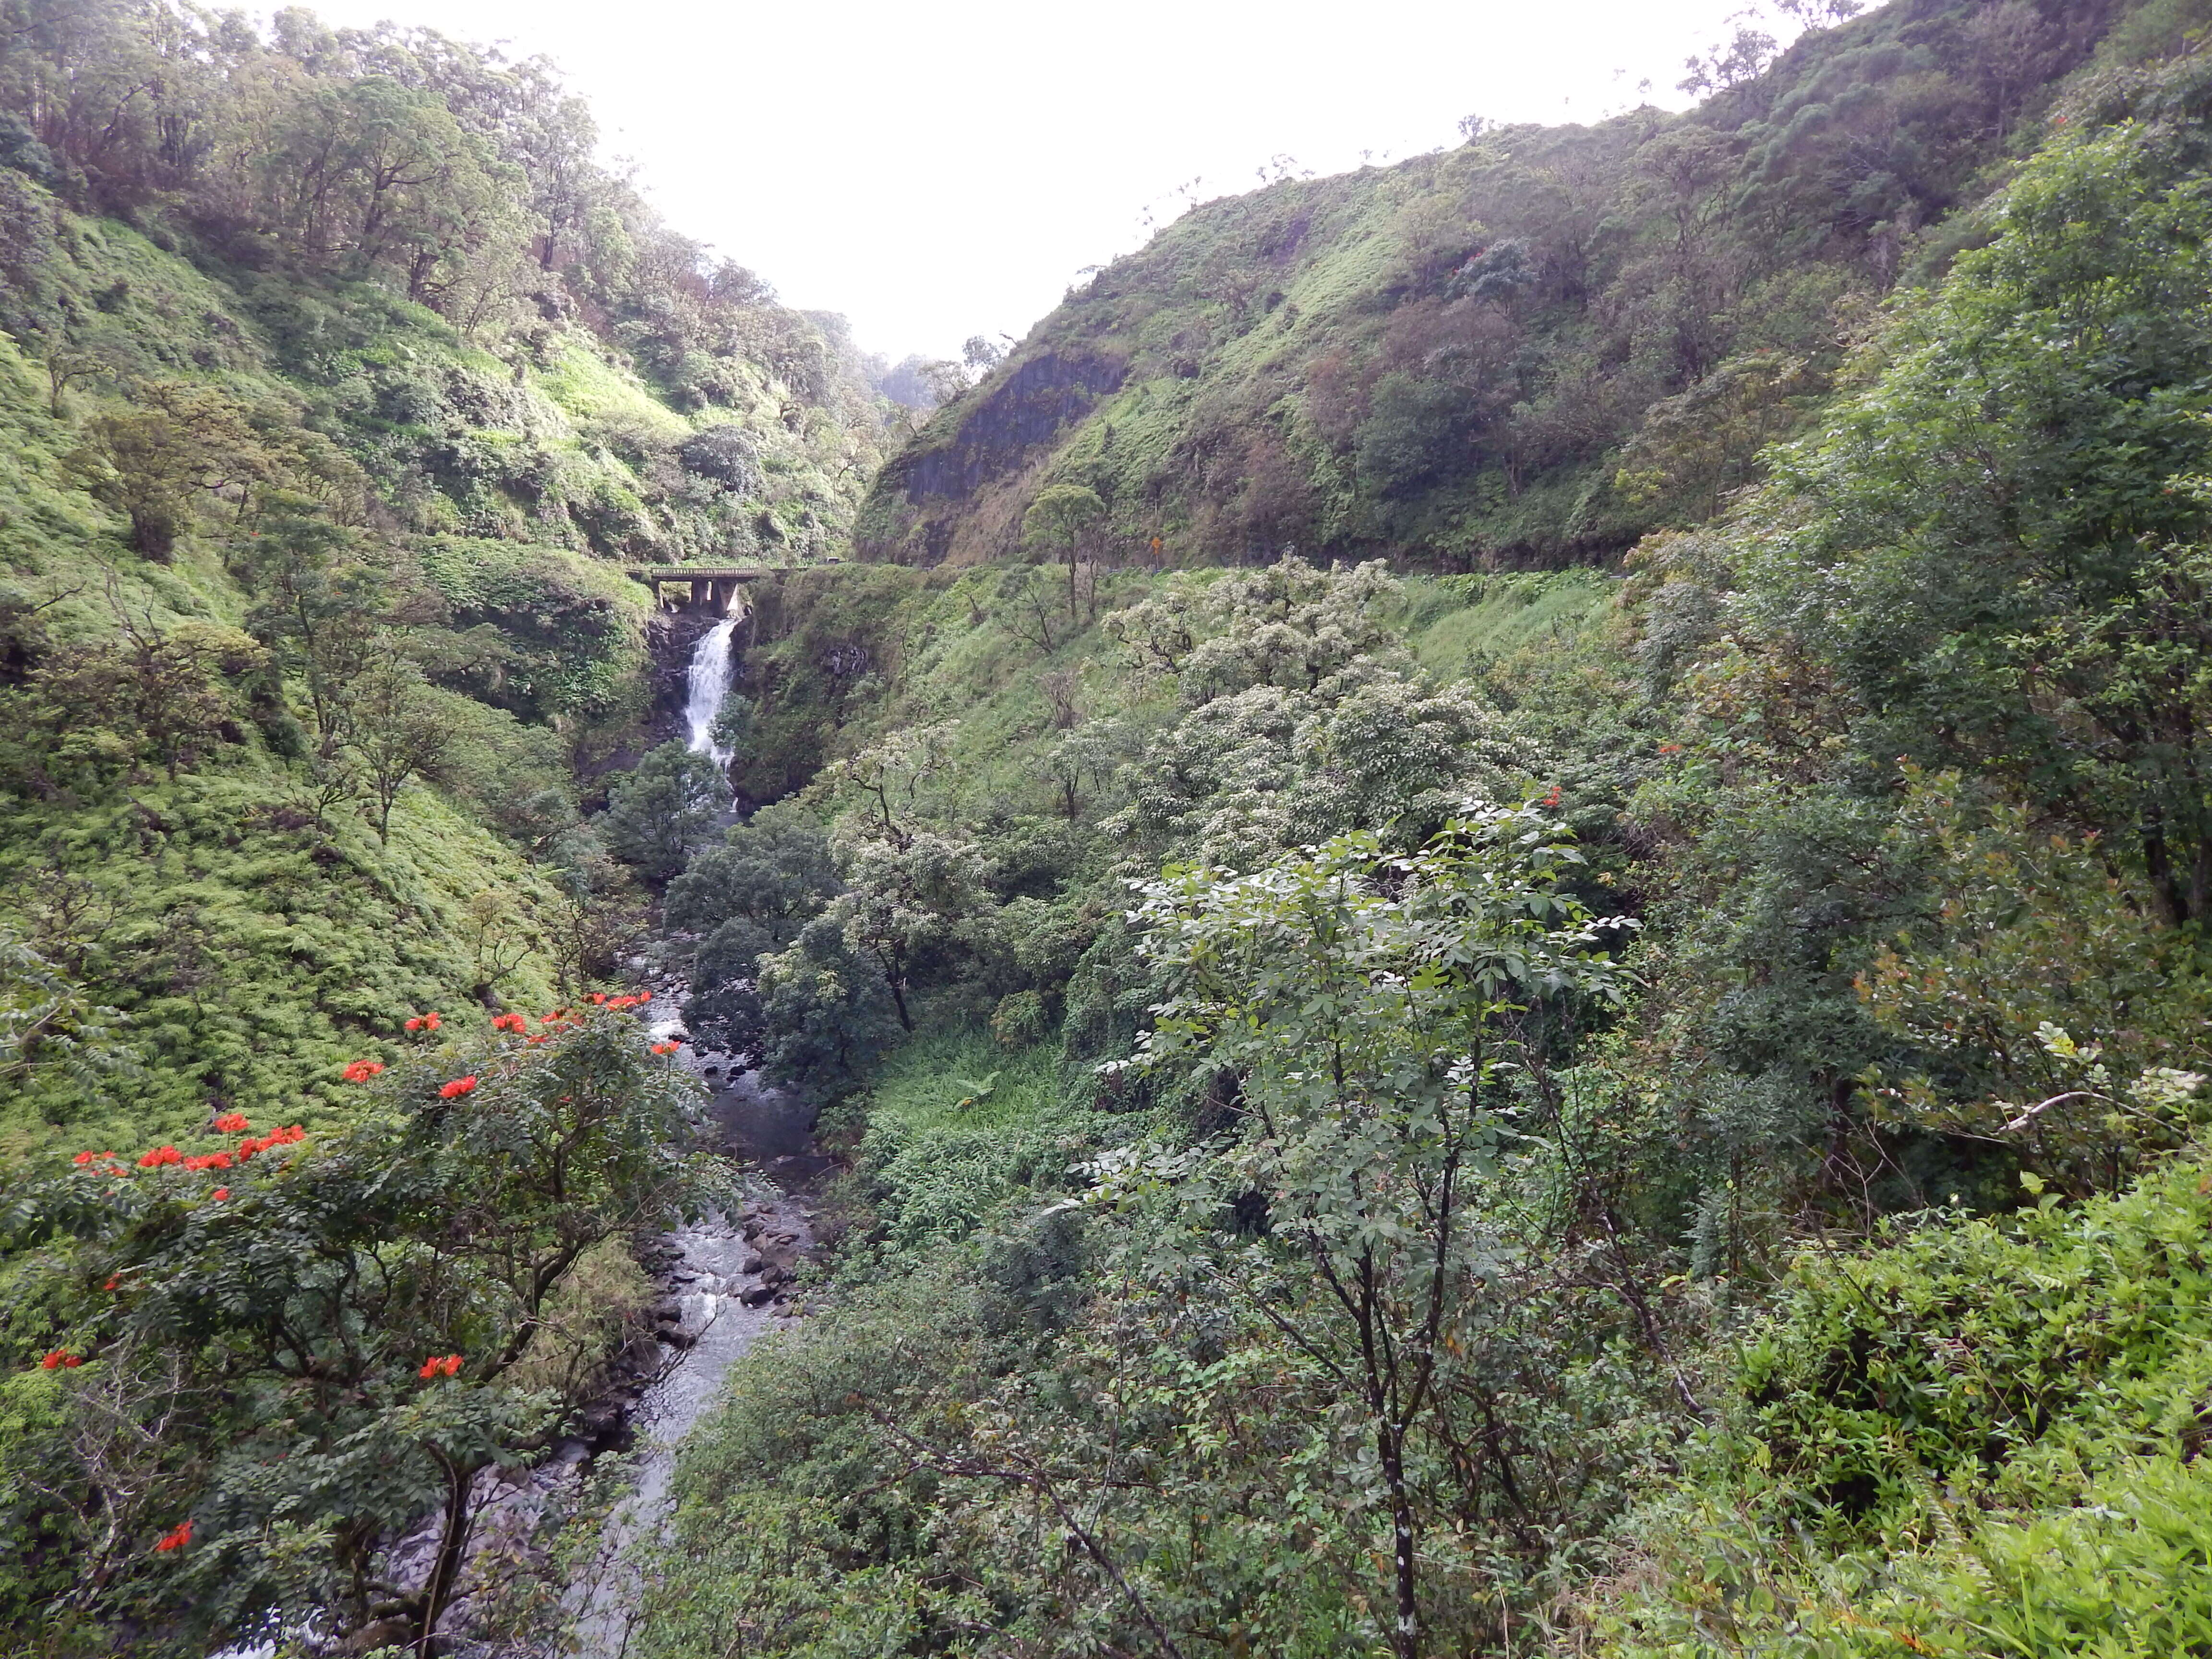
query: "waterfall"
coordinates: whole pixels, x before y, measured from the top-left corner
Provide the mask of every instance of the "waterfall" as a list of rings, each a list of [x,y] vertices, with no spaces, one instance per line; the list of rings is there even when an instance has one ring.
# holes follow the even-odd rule
[[[702,637],[693,654],[688,670],[688,693],[684,712],[687,746],[690,751],[711,756],[719,766],[726,769],[735,752],[716,743],[713,728],[725,702],[732,680],[732,635],[743,617],[733,616],[720,620]]]

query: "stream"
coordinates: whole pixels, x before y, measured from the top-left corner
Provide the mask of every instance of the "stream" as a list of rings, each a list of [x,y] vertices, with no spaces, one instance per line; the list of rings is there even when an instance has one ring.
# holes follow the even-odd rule
[[[738,1358],[790,1312],[784,1303],[793,1270],[815,1242],[806,1185],[829,1166],[814,1149],[812,1111],[769,1086],[732,1057],[690,1046],[679,1012],[688,985],[671,980],[659,986],[643,1015],[654,1041],[683,1041],[682,1061],[707,1085],[715,1147],[765,1174],[735,1219],[714,1212],[667,1234],[662,1242],[668,1296],[659,1306],[658,1379],[627,1409],[627,1425],[635,1436],[633,1491],[610,1516],[592,1569],[571,1587],[564,1603],[578,1659],[625,1659],[634,1632],[643,1589],[635,1547],[659,1534],[670,1518],[673,1474],[682,1440],[720,1397],[727,1371]],[[681,720],[687,747],[726,769],[733,754],[716,740],[715,726],[732,681],[734,634],[744,618],[736,614],[717,622],[696,641],[687,672]]]
[[[635,1436],[634,1490],[610,1516],[592,1569],[570,1589],[565,1605],[572,1619],[573,1650],[581,1659],[623,1659],[629,1650],[642,1585],[632,1555],[665,1525],[672,1505],[671,1483],[682,1440],[718,1401],[727,1370],[758,1339],[791,1315],[784,1299],[793,1270],[813,1243],[811,1207],[803,1190],[779,1191],[762,1182],[736,1220],[715,1211],[665,1236],[665,1281],[671,1292],[660,1306],[660,1376],[627,1411]],[[798,1185],[823,1163],[812,1155],[811,1115],[720,1056],[698,1056],[687,1048],[686,1060],[714,1089],[710,1109],[723,1148]],[[647,1010],[655,1040],[683,1035],[674,994],[664,991]]]
[[[627,1659],[644,1589],[638,1547],[661,1535],[671,1516],[673,1477],[683,1438],[718,1402],[729,1369],[754,1343],[797,1313],[788,1300],[796,1268],[815,1243],[811,1184],[834,1166],[814,1146],[812,1110],[764,1083],[738,1056],[702,1050],[691,1043],[680,1013],[690,987],[681,977],[661,978],[641,1015],[653,1041],[680,1041],[679,1060],[708,1089],[706,1145],[749,1166],[748,1191],[736,1217],[714,1210],[663,1235],[646,1256],[664,1291],[654,1305],[650,1358],[633,1347],[629,1376],[651,1381],[612,1386],[544,1462],[511,1477],[489,1468],[478,1477],[464,1591],[438,1626],[441,1651],[513,1653],[504,1643],[488,1650],[472,1631],[469,1577],[482,1589],[514,1553],[529,1553],[542,1522],[579,1488],[579,1477],[601,1449],[629,1442],[631,1489],[608,1516],[592,1562],[561,1597],[565,1639],[553,1651],[578,1659]],[[678,716],[687,747],[726,768],[733,754],[717,742],[714,729],[732,683],[739,614],[719,619],[696,641],[684,679],[685,702]],[[430,1517],[392,1547],[382,1569],[394,1584],[415,1589],[426,1581],[438,1548],[439,1524]],[[276,1638],[230,1644],[212,1659],[272,1659],[281,1643]],[[404,1629],[372,1626],[358,1640],[406,1640]],[[319,1641],[313,1622],[289,1627],[284,1638]]]

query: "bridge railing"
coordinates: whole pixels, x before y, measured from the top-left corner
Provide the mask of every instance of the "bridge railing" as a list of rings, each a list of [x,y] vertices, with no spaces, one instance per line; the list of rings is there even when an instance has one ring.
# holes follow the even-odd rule
[[[792,574],[813,566],[657,565],[625,567],[624,574],[652,588],[656,604],[661,603],[663,587],[671,585],[688,585],[691,591],[692,605],[726,611],[732,608],[741,584],[767,577]]]

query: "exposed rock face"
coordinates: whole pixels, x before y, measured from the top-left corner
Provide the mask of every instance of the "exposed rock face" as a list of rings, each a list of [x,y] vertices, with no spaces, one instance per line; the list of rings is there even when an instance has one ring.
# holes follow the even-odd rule
[[[1114,356],[1047,349],[1025,358],[981,389],[946,438],[915,444],[890,461],[872,488],[855,543],[863,557],[933,565],[955,552],[955,533],[963,527],[963,510],[986,487],[1018,474],[1035,454],[1053,444],[1070,424],[1080,421],[1100,398],[1120,389],[1127,373],[1127,363]]]

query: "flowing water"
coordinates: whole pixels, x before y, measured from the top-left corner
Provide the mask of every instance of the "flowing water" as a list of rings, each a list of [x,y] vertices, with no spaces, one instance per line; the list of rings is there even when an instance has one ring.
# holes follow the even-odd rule
[[[734,1222],[717,1212],[672,1231],[664,1242],[676,1258],[668,1274],[675,1308],[663,1335],[664,1371],[629,1413],[637,1435],[634,1490],[610,1518],[593,1569],[569,1593],[572,1650],[580,1659],[622,1659],[629,1648],[642,1587],[636,1554],[665,1527],[672,1504],[671,1484],[682,1439],[717,1401],[729,1367],[787,1315],[779,1304],[791,1269],[812,1244],[811,1210],[802,1193],[787,1194],[763,1184]],[[795,1186],[817,1172],[810,1113],[726,1057],[686,1047],[684,1060],[712,1090],[710,1111],[723,1148]],[[665,988],[644,1012],[656,1040],[684,1039],[678,1012],[684,987]]]
[[[687,698],[683,713],[687,748],[692,752],[711,756],[718,766],[726,769],[735,751],[715,740],[714,726],[727,696],[732,678],[733,636],[744,617],[733,615],[719,621],[699,640],[688,668]]]
[[[639,1553],[668,1523],[679,1443],[718,1399],[731,1365],[793,1311],[785,1303],[793,1269],[814,1244],[807,1186],[830,1166],[812,1145],[813,1114],[727,1056],[691,1047],[679,1015],[688,986],[665,983],[642,1014],[654,1039],[684,1041],[682,1062],[708,1087],[712,1142],[774,1180],[757,1183],[736,1218],[713,1212],[661,1238],[665,1286],[656,1334],[661,1364],[650,1387],[604,1404],[635,1433],[634,1489],[608,1519],[594,1561],[563,1598],[568,1633],[559,1651],[575,1659],[622,1659],[630,1650],[643,1587]],[[489,1469],[480,1477],[471,1556],[495,1544],[526,1545],[556,1494],[570,1490],[592,1449],[584,1440],[570,1439],[546,1463],[513,1481]],[[734,752],[714,741],[714,729],[733,678],[733,637],[742,616],[720,619],[700,639],[690,660],[683,720],[688,748],[726,768]],[[383,1566],[398,1584],[415,1589],[426,1578],[439,1535],[430,1522],[395,1546]],[[459,1653],[471,1652],[465,1596],[439,1632]],[[274,1643],[238,1644],[215,1659],[271,1659]],[[313,1628],[302,1626],[289,1635],[313,1638]]]

